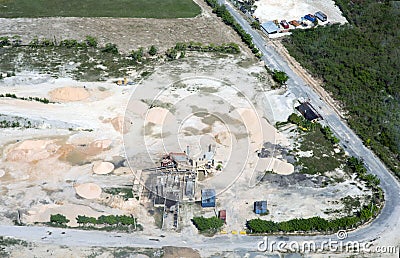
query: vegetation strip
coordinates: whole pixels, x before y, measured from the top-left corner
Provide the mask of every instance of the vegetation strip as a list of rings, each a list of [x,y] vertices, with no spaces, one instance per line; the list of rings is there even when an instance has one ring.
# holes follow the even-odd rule
[[[343,104],[348,112],[347,120],[352,129],[360,136],[366,146],[370,147],[385,164],[400,178],[400,107],[400,59],[397,53],[400,40],[396,24],[400,21],[399,4],[394,1],[374,1],[370,0],[359,2],[347,0],[335,0],[350,23],[344,25],[334,24],[307,30],[295,30],[292,35],[283,41],[290,54],[317,77],[323,78],[323,86],[338,100]]]
[[[229,12],[224,5],[220,5],[217,0],[205,0],[210,7],[212,8],[214,13],[219,17],[220,17],[225,24],[233,28],[238,34],[241,38],[244,43],[251,49],[252,53],[256,55],[257,57],[261,57],[262,55],[258,48],[253,44],[251,35],[245,32],[245,31],[241,26],[241,25],[237,23],[233,17]]]

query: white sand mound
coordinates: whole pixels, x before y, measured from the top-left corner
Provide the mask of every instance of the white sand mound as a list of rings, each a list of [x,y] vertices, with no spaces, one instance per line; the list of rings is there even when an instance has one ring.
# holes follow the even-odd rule
[[[72,87],[64,87],[62,88],[58,88],[50,92],[49,94],[51,98],[52,99],[56,101],[66,101],[64,102],[73,101],[78,101],[86,99],[90,96],[89,92],[85,89],[84,88]]]
[[[107,174],[111,173],[114,169],[114,165],[112,163],[108,162],[105,162],[97,161],[95,162],[94,163],[92,169],[95,174]]]
[[[99,198],[102,192],[101,188],[97,184],[91,183],[85,183],[87,184],[82,184],[75,186],[76,193],[81,197],[85,198],[86,199],[94,199]]]
[[[116,117],[111,120],[111,124],[112,124],[114,129],[118,132],[122,134],[128,133],[130,130],[131,124],[131,120],[128,118],[123,116],[120,116]]]
[[[262,158],[258,160],[257,167],[256,169],[259,171],[272,171],[278,174],[284,175],[288,175],[293,173],[294,171],[294,166],[291,164],[281,160],[274,158]]]
[[[54,144],[54,140],[26,140],[15,147],[8,152],[7,157],[7,161],[17,161],[30,162],[44,159],[48,158],[52,156],[56,153],[60,146]]]
[[[3,177],[5,175],[5,171],[0,169],[0,177]]]
[[[174,117],[172,113],[169,112],[169,110],[163,108],[157,107],[149,109],[145,117],[146,122],[149,123],[149,122],[154,124],[159,125],[173,121]]]

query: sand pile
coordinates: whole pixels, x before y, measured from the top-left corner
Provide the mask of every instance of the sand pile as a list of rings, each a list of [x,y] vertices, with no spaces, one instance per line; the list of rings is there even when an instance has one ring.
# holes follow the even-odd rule
[[[99,198],[102,192],[101,188],[97,184],[91,183],[85,183],[87,184],[83,184],[77,185],[75,187],[76,193],[81,197],[87,199],[94,199]]]
[[[5,171],[0,169],[0,177],[3,177],[5,175]]]
[[[92,169],[95,174],[99,174],[104,175],[102,174],[107,174],[111,173],[114,169],[114,165],[112,163],[108,162],[105,162],[97,161],[93,163],[93,165]]]
[[[78,101],[86,99],[90,96],[89,92],[85,89],[84,88],[72,87],[65,87],[61,88],[58,88],[54,90],[49,93],[51,99],[55,101],[61,101],[65,102],[72,101]]]
[[[15,147],[8,152],[7,157],[7,161],[18,161],[29,162],[46,159],[56,154],[60,146],[56,145],[53,140],[26,140]]]
[[[288,175],[293,173],[294,171],[294,166],[291,164],[281,160],[274,158],[262,158],[258,160],[257,166],[257,170],[260,171],[272,171],[275,173],[283,175]]]
[[[113,126],[114,129],[118,132],[122,134],[128,133],[130,131],[131,123],[130,119],[126,117],[122,116],[119,116],[114,118],[110,121]]]
[[[147,123],[152,123],[157,125],[161,125],[165,123],[167,123],[173,121],[174,117],[172,113],[169,112],[169,110],[163,108],[157,107],[156,107],[148,110],[147,114],[145,115],[145,119]]]
[[[112,141],[108,139],[104,139],[102,140],[97,140],[93,142],[92,141],[89,145],[89,148],[93,148],[104,149],[102,150],[109,148],[111,145]]]

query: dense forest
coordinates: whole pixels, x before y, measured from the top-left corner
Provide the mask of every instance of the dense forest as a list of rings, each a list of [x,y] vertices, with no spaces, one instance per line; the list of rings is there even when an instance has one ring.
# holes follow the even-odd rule
[[[365,144],[371,148],[399,178],[400,176],[400,55],[400,1],[348,0],[334,0],[350,23],[345,25],[333,24],[308,30],[295,30],[291,36],[284,39],[284,43],[291,55],[312,73],[323,80],[325,89],[332,93],[334,98],[340,101],[348,113],[347,118],[348,123],[363,140]]]

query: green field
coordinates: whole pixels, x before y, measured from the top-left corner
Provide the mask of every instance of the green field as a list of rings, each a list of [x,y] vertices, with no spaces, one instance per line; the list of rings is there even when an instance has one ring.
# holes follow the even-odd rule
[[[28,17],[32,18],[41,17],[104,17],[159,18],[187,18],[194,17],[201,13],[201,8],[191,0],[67,0],[0,0],[0,18],[7,18]]]

